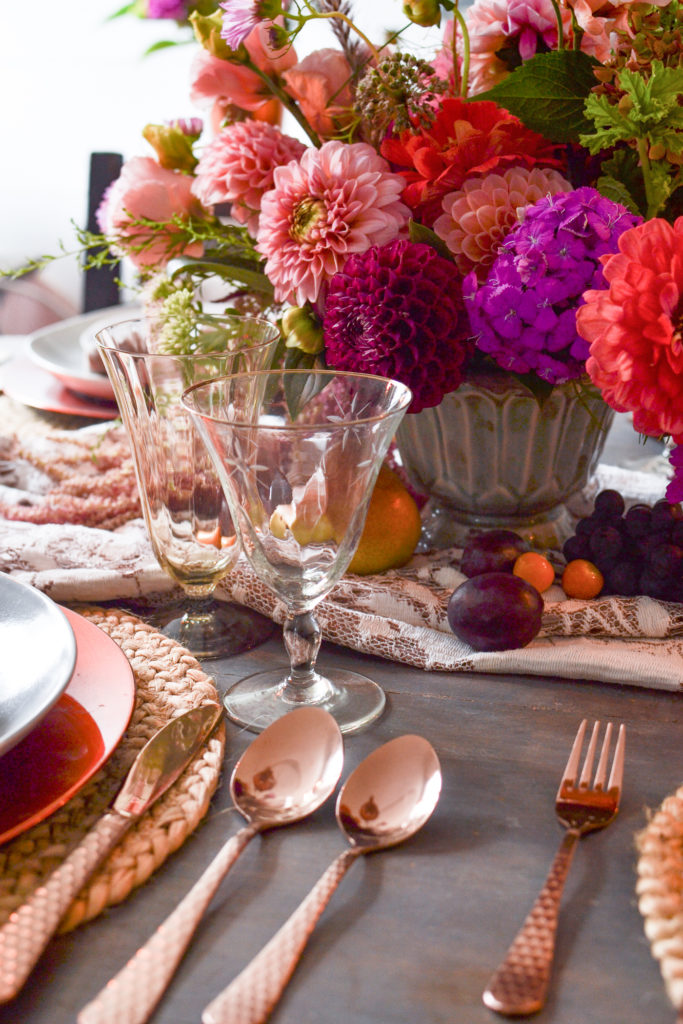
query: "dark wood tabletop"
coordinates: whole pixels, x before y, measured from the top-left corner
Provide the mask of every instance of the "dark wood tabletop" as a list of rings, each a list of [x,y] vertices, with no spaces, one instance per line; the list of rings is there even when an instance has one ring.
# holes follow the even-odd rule
[[[554,796],[577,726],[583,717],[627,723],[626,773],[620,814],[606,830],[580,840],[561,909],[556,962],[548,1004],[535,1018],[541,1024],[673,1024],[675,1017],[645,936],[635,894],[637,853],[634,839],[649,815],[683,780],[681,696],[627,686],[539,678],[427,673],[327,645],[320,654],[320,668],[333,663],[366,672],[386,689],[389,706],[381,719],[361,735],[346,738],[343,779],[375,746],[404,733],[419,733],[434,744],[444,773],[439,807],[420,833],[401,846],[362,858],[352,866],[321,919],[282,1000],[272,1016],[273,1024],[488,1024],[498,1018],[481,1001],[482,990],[537,895],[563,833],[554,816]],[[203,1007],[243,968],[276,931],[345,844],[330,801],[306,822],[263,834],[251,842],[221,886],[153,1019],[156,1024],[198,1024]],[[224,777],[204,823],[144,886],[96,920],[52,942],[20,997],[0,1010],[0,1024],[72,1024],[78,1012],[139,947],[196,880],[220,847],[244,822],[231,806],[228,782],[231,769],[252,736],[229,723]],[[205,663],[222,693],[231,682],[263,666],[285,662],[278,637],[240,657]]]

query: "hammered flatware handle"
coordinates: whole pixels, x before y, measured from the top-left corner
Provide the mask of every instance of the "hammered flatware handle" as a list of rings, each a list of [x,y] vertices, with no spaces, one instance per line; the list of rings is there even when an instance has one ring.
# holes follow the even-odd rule
[[[525,1015],[538,1012],[545,1003],[553,961],[560,904],[565,882],[579,835],[579,831],[571,829],[566,832],[552,864],[545,883],[528,915],[503,960],[492,976],[483,994],[483,1001],[487,1007],[499,1013],[509,1015]]]
[[[10,1000],[18,994],[68,909],[85,883],[131,825],[133,819],[112,811],[105,814],[57,869],[32,894],[26,903],[13,912],[0,931],[0,1003]]]
[[[202,1015],[202,1024],[259,1024],[267,1020],[292,975],[311,933],[334,892],[351,864],[362,851],[356,847],[345,851],[337,857],[294,912],[268,943],[230,985],[205,1008]]]
[[[143,1024],[149,1017],[169,984],[198,924],[220,883],[252,837],[258,832],[258,826],[250,825],[243,828],[226,842],[195,884],[175,909],[128,962],[80,1012],[77,1018],[79,1024]]]

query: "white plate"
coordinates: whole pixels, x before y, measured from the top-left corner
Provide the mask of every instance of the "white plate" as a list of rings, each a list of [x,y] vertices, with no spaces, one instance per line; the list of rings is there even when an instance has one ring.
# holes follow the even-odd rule
[[[68,388],[79,394],[102,399],[113,400],[114,396],[108,377],[90,370],[82,339],[89,329],[95,329],[141,315],[138,307],[116,306],[75,317],[48,326],[34,333],[28,341],[28,355],[33,362],[56,377]]]
[[[76,662],[76,643],[73,630],[63,611],[41,592],[0,573],[0,723],[0,755],[8,750],[27,734],[58,700],[69,683]]]

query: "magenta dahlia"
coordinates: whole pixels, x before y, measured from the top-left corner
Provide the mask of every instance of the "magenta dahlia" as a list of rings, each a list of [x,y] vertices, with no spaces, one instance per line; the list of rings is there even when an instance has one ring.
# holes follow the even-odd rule
[[[410,413],[439,404],[445,394],[457,389],[463,378],[463,363],[471,348],[467,341],[468,325],[463,306],[459,278],[452,263],[441,256],[430,246],[405,240],[394,240],[386,244],[373,246],[364,253],[351,256],[330,283],[323,323],[327,364],[334,369],[370,373],[401,381],[412,389],[413,395]]]

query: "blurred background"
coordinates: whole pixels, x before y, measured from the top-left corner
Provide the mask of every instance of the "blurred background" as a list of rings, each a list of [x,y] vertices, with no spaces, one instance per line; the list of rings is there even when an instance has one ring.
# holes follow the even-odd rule
[[[111,19],[124,0],[34,0],[30,5],[4,3],[0,36],[0,95],[2,99],[2,145],[0,153],[0,269],[15,268],[38,256],[76,248],[73,222],[85,227],[90,152],[114,151],[125,157],[154,154],[140,133],[146,124],[200,113],[189,101],[188,71],[195,44],[187,42],[146,55],[145,51],[160,40],[186,41],[192,37],[173,22],[145,20],[129,15]],[[400,0],[355,0],[358,24],[377,42],[384,40],[386,31],[405,25]],[[58,259],[40,274],[40,283],[53,289],[68,307],[64,315],[80,311],[82,286],[77,258]],[[309,26],[296,43],[299,58],[317,47],[338,45],[327,25]],[[441,34],[438,29],[427,32],[412,26],[407,34],[412,49],[432,51]]]

